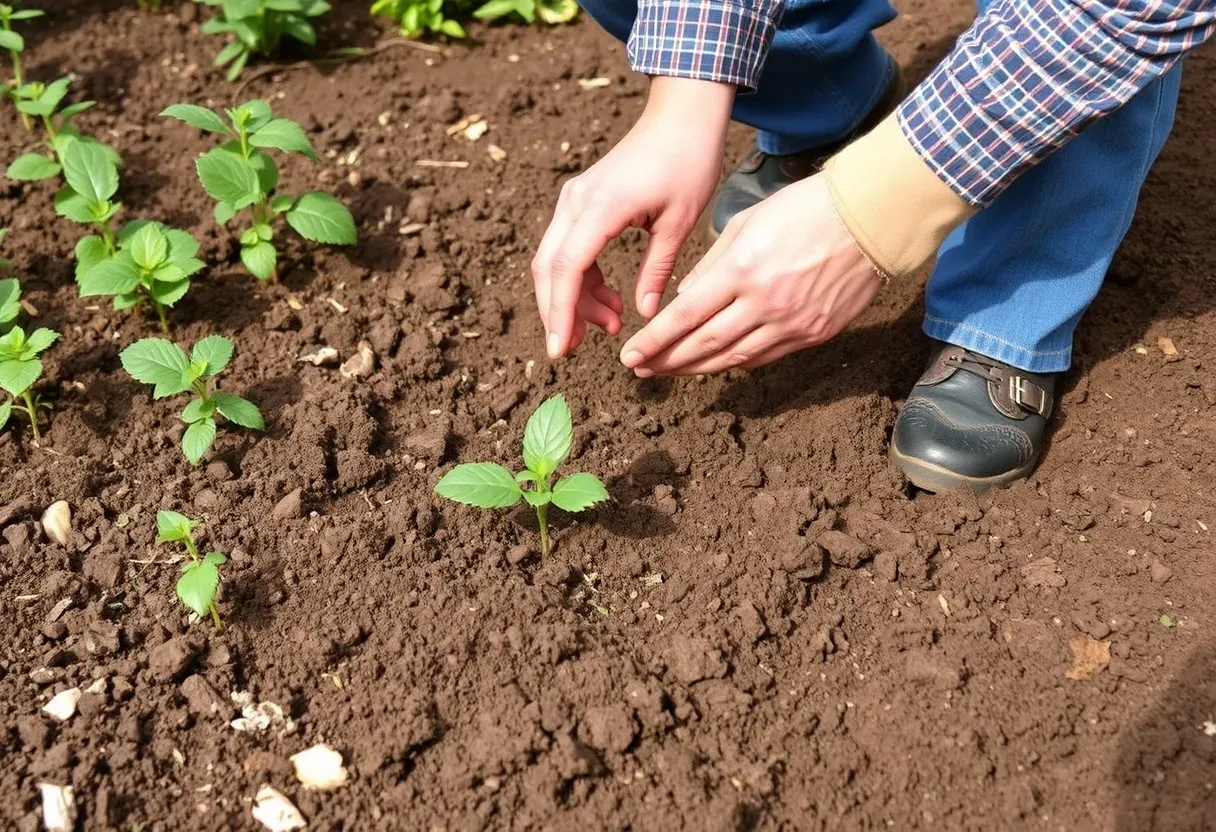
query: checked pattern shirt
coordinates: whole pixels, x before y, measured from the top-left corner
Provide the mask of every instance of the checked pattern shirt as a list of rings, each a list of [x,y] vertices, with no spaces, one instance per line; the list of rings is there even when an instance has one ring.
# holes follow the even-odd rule
[[[973,205],[985,206],[1026,170],[1066,144],[1093,122],[1117,110],[1211,35],[1216,25],[1216,0],[995,0],[958,39],[952,51],[902,103],[898,116],[903,133],[931,169],[958,194]],[[781,16],[783,0],[642,0],[628,46],[632,68],[645,74],[713,80],[738,85],[744,92],[755,89]]]

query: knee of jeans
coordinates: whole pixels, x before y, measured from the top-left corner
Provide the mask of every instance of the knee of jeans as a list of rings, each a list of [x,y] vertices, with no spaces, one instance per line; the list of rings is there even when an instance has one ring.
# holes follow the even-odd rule
[[[628,40],[638,12],[637,0],[579,0],[579,5],[598,25],[614,37],[623,42]]]

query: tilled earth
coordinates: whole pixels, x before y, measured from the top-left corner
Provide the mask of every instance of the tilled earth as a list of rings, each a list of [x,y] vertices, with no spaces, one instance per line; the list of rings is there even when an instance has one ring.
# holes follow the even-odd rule
[[[102,102],[82,123],[122,150],[125,217],[157,217],[197,233],[211,268],[171,317],[180,344],[217,330],[236,339],[238,353],[222,384],[260,403],[269,424],[264,437],[224,430],[211,460],[192,469],[178,450],[180,401],[157,402],[119,369],[118,351],[155,326],[76,297],[70,255],[80,229],[54,217],[49,185],[0,184],[0,224],[40,323],[65,333],[47,356],[46,390],[56,403],[41,449],[19,430],[0,434],[0,817],[5,828],[40,828],[38,782],[74,786],[83,829],[252,829],[251,798],[266,783],[292,798],[314,829],[1216,829],[1216,559],[1216,320],[1212,212],[1216,63],[1207,50],[1189,63],[1176,133],[1150,178],[1134,230],[1087,321],[1046,460],[1033,480],[983,499],[912,494],[884,461],[888,429],[922,362],[920,280],[891,285],[857,324],[830,344],[750,375],[638,382],[614,360],[619,344],[598,334],[571,360],[546,361],[526,268],[560,182],[604,154],[642,106],[645,82],[629,74],[619,47],[587,22],[560,29],[476,29],[477,44],[433,52],[395,44],[361,60],[249,76],[243,97],[264,96],[310,131],[323,163],[286,165],[285,188],[323,187],[343,197],[360,221],[361,245],[345,252],[290,243],[282,286],[259,285],[240,270],[231,236],[217,228],[191,167],[209,140],[156,114],[176,101],[230,104],[235,90],[209,69],[216,42],[201,35],[192,5],[162,16],[137,14],[128,2],[62,1],[30,34],[29,70],[35,79],[75,73],[75,92]],[[556,554],[540,563],[526,512],[490,513],[441,504],[430,489],[451,462],[488,459],[514,465],[529,410],[556,391],[570,399],[578,428],[572,464],[607,481],[614,503],[587,516],[558,518]],[[206,518],[206,544],[231,555],[221,594],[224,632],[188,620],[171,593],[178,569],[153,538],[158,507]],[[882,36],[913,76],[925,72],[968,21],[970,3],[915,0]],[[320,741],[342,752],[352,780],[334,792],[307,792],[297,785],[287,757]],[[296,360],[303,349],[328,344],[348,359],[362,340],[377,354],[377,372],[359,381]],[[358,3],[340,3],[322,46],[388,41]],[[259,732],[234,731],[234,690],[282,707],[285,717]],[[74,508],[74,545],[50,544],[36,521],[58,499]],[[53,693],[95,685],[70,721],[58,725],[39,711]],[[612,280],[629,285],[644,238],[634,234],[604,259]],[[30,140],[5,108],[2,158],[12,159]],[[476,142],[446,128],[476,113],[490,126]]]

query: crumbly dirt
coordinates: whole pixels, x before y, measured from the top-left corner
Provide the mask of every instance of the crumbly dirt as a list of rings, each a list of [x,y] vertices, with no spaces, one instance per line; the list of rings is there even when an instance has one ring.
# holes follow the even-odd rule
[[[1208,50],[1190,61],[1176,133],[1150,178],[1135,228],[1086,323],[1045,462],[1032,480],[983,499],[912,494],[883,458],[891,423],[923,360],[921,280],[892,285],[854,326],[830,344],[757,372],[708,379],[637,381],[615,361],[617,342],[594,334],[576,357],[552,365],[544,356],[526,268],[559,183],[603,154],[641,108],[645,81],[629,74],[619,47],[587,22],[560,29],[476,28],[477,44],[434,53],[397,45],[360,61],[254,77],[247,89],[305,124],[324,159],[285,165],[284,188],[327,187],[353,206],[363,241],[349,252],[289,243],[282,286],[259,285],[240,270],[231,236],[217,229],[191,166],[209,140],[156,114],[177,100],[229,104],[234,90],[208,67],[216,46],[187,14],[139,15],[131,2],[63,0],[29,35],[32,77],[76,73],[76,91],[102,102],[82,120],[126,155],[121,194],[128,217],[157,217],[196,232],[212,267],[171,317],[181,344],[215,330],[235,337],[238,353],[222,384],[259,402],[269,422],[264,437],[225,429],[208,463],[192,468],[177,450],[179,401],[158,402],[119,369],[118,350],[155,326],[75,296],[70,255],[80,229],[54,217],[49,185],[0,184],[0,220],[39,323],[65,333],[47,357],[46,393],[56,401],[43,448],[13,429],[0,436],[0,816],[6,829],[39,828],[38,782],[74,786],[83,829],[250,829],[250,801],[263,783],[285,792],[315,829],[1164,829],[1216,829],[1216,557],[1216,325],[1212,207],[1216,62]],[[526,512],[486,513],[439,503],[430,489],[457,459],[515,463],[528,411],[556,391],[569,397],[578,425],[573,464],[605,478],[615,502],[582,518],[558,517],[554,557],[540,562]],[[178,569],[153,538],[158,507],[206,517],[206,544],[231,555],[220,604],[226,630],[189,622],[171,593]],[[924,72],[968,21],[970,3],[910,1],[883,37],[913,76]],[[304,792],[286,758],[322,740],[344,754],[352,780],[336,792]],[[373,345],[378,369],[363,381],[296,361],[303,348],[329,344],[348,359],[362,339]],[[345,3],[327,24],[323,45],[370,44],[390,34],[368,24],[363,3]],[[233,731],[232,690],[280,705],[289,719],[252,734]],[[61,726],[38,711],[55,691],[105,680]],[[59,498],[73,505],[74,544],[47,543],[36,521]],[[612,279],[628,285],[644,240],[633,233],[603,259]],[[475,143],[444,128],[465,114],[482,114],[490,130]],[[6,160],[29,142],[7,109],[0,116]],[[603,76],[610,84],[585,90],[578,80]]]

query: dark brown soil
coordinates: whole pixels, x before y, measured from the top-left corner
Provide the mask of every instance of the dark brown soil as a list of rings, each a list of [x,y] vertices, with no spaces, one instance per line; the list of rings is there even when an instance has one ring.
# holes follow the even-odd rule
[[[176,15],[138,15],[129,2],[64,1],[30,36],[29,70],[45,80],[70,71],[101,105],[83,120],[127,156],[121,193],[129,217],[157,217],[195,231],[213,268],[172,316],[179,343],[219,330],[239,345],[224,384],[260,403],[269,421],[265,437],[223,431],[211,464],[190,468],[177,449],[179,401],[157,402],[118,368],[118,350],[155,327],[76,297],[70,257],[79,229],[53,216],[50,186],[0,185],[0,219],[39,322],[65,334],[48,356],[46,389],[56,402],[44,448],[12,429],[0,434],[0,817],[4,828],[38,829],[38,782],[74,785],[84,829],[254,829],[248,807],[263,782],[288,794],[315,829],[1216,829],[1216,557],[1216,327],[1211,138],[1216,125],[1216,62],[1209,51],[1190,61],[1177,131],[1149,182],[1137,223],[1104,293],[1082,327],[1077,362],[1046,459],[1035,479],[982,499],[911,495],[883,458],[888,429],[922,362],[920,282],[891,286],[856,325],[829,345],[758,372],[703,380],[638,382],[615,361],[616,343],[597,335],[570,361],[545,361],[526,268],[558,184],[608,150],[642,105],[644,82],[628,73],[620,49],[586,22],[563,29],[477,29],[481,43],[442,55],[396,46],[358,62],[258,77],[248,87],[309,128],[324,164],[287,166],[288,189],[323,183],[353,206],[363,239],[351,252],[290,245],[284,286],[261,286],[242,272],[191,170],[207,139],[155,115],[173,101],[229,102],[234,90],[208,69],[216,44]],[[539,563],[526,513],[485,513],[438,503],[430,488],[453,461],[491,459],[513,464],[528,410],[555,391],[570,399],[578,422],[575,464],[606,479],[616,502],[582,519],[559,518],[555,556]],[[207,543],[233,557],[222,592],[223,634],[187,620],[171,593],[177,570],[153,541],[156,508],[205,516]],[[971,3],[911,1],[883,37],[912,74],[924,73],[967,21]],[[303,792],[286,758],[321,740],[343,752],[353,779],[338,792]],[[282,705],[295,724],[249,735],[228,727],[236,709],[211,710],[209,684],[224,701],[236,689]],[[295,361],[303,347],[325,343],[349,356],[362,338],[373,344],[380,368],[363,382]],[[345,4],[330,22],[325,46],[377,41],[360,3]],[[1071,639],[1109,641],[1111,664],[1087,681],[1068,678]],[[63,727],[38,712],[52,693],[106,679]],[[36,520],[58,498],[74,507],[75,545],[46,543]],[[614,280],[631,280],[643,237],[634,234],[605,259]],[[482,113],[491,128],[477,143],[444,132],[461,114]],[[4,109],[3,159],[28,140]],[[467,160],[467,169],[420,167],[418,160]],[[1157,344],[1164,335],[1181,354],[1167,361]],[[583,90],[577,80],[597,76],[612,84]]]

